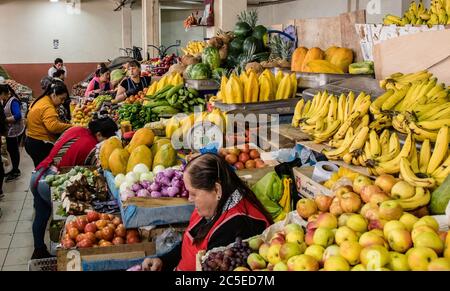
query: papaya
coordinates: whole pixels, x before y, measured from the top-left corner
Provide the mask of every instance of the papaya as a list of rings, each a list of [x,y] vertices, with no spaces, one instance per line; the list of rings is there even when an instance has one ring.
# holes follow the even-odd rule
[[[136,165],[140,164],[144,164],[150,169],[152,168],[153,158],[152,152],[146,145],[142,145],[137,147],[136,147],[131,154],[128,160],[127,167],[127,173],[132,171]]]
[[[166,144],[170,144],[171,142],[171,140],[166,138],[162,138],[164,139],[160,139],[153,144],[151,148],[152,156],[153,157],[155,157],[157,152],[161,149],[162,146]],[[150,167],[149,168],[150,170]]]
[[[353,62],[354,57],[353,52],[351,49],[345,48],[337,48],[333,53],[329,62],[334,65],[340,68],[344,73],[348,73],[349,71],[349,67]]]
[[[304,60],[308,52],[308,49],[305,47],[298,47],[294,52],[292,58],[291,67],[291,71],[298,72],[300,72],[302,69],[302,65],[303,67]]]
[[[126,174],[127,167],[129,156],[129,152],[127,151],[128,150],[116,148],[111,154],[109,158],[109,166],[112,173],[115,176],[119,174]]]
[[[141,145],[145,145],[150,146],[153,144],[154,138],[155,136],[152,130],[147,128],[142,128],[138,130],[137,130],[128,146],[126,148],[130,154],[132,153],[135,148]]]
[[[314,47],[309,50],[306,55],[303,62],[301,71],[304,72],[311,72],[309,67],[307,66],[310,61],[315,60],[323,60],[325,57],[324,53],[320,48],[316,47]]]
[[[176,165],[177,161],[177,153],[171,144],[164,144],[166,145],[162,145],[160,149],[156,154],[153,161],[152,170],[157,166],[160,165],[164,166],[166,168],[172,167],[172,166]]]
[[[308,62],[307,66],[308,68],[308,72],[319,73],[340,74],[344,74],[344,71],[339,67],[325,60],[313,60],[309,62]]]
[[[334,55],[339,49],[340,48],[336,46],[332,46],[328,48],[325,52],[325,60],[326,60],[330,62],[331,62],[331,60]]]
[[[112,152],[116,149],[123,149],[121,140],[118,137],[114,136],[107,140],[103,143],[100,149],[99,156],[100,163],[102,168],[105,170],[109,170],[109,158]]]

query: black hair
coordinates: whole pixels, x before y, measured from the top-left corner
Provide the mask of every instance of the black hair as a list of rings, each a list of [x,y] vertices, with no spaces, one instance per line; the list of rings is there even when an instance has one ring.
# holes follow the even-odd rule
[[[10,95],[8,96],[12,96],[15,97],[20,100],[20,99],[12,87],[8,84],[0,84],[0,94],[4,94],[5,93]]]
[[[205,225],[201,226],[197,234],[194,239],[194,243],[199,243],[204,239],[220,216],[223,208],[228,199],[236,190],[262,213],[270,224],[272,224],[273,220],[271,216],[253,192],[237,175],[225,160],[216,154],[207,153],[192,160],[185,168],[185,173],[189,173],[191,185],[196,189],[211,191],[215,188],[215,184],[218,183],[222,186],[222,196],[218,202],[217,211],[218,211],[211,222]]]
[[[91,121],[88,125],[88,127],[92,134],[95,135],[96,133],[100,133],[103,137],[108,138],[115,135],[118,129],[117,125],[111,118],[107,117],[105,118],[95,119]]]
[[[60,58],[56,58],[54,62],[55,65],[59,63],[63,63],[63,60]]]
[[[130,67],[135,67],[139,68],[141,67],[140,63],[136,60],[133,60],[128,63]]]
[[[95,74],[98,78],[99,77],[104,74],[108,72],[110,72],[110,70],[109,69],[105,67],[101,67],[101,68],[96,70]]]
[[[66,85],[63,82],[59,80],[52,80],[52,82],[48,84],[48,85],[45,91],[39,97],[34,100],[30,106],[30,109],[38,101],[43,98],[43,97],[48,96],[53,93],[56,95],[67,94],[67,96],[69,96],[69,92]]]
[[[64,70],[60,69],[61,70],[56,70],[58,71],[54,72],[52,77],[55,78],[61,78],[59,77],[64,76],[65,72]]]

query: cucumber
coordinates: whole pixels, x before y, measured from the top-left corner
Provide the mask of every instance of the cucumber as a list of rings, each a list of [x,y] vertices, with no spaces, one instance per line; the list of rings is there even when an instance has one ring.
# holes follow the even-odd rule
[[[165,93],[165,98],[168,99],[175,94],[181,89],[179,88],[183,88],[184,84],[179,84],[181,85],[174,86],[169,90]]]
[[[176,109],[170,106],[160,106],[152,109],[152,110],[155,114],[162,115],[173,115],[178,113],[180,112]]]
[[[198,91],[192,88],[188,88],[189,93],[192,94],[196,97],[200,96],[199,95]]]

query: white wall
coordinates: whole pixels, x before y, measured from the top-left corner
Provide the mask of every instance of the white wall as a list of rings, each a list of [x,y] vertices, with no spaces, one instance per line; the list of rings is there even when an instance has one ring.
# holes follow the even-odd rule
[[[0,1],[0,34],[2,38],[0,45],[0,63],[44,63],[51,62],[57,57],[63,58],[65,62],[99,62],[118,55],[121,44],[121,19],[120,12],[113,12],[114,2],[98,0],[82,1],[81,6],[81,15],[68,15],[64,3],[52,3],[47,0],[17,0],[15,1]],[[53,39],[59,39],[61,47],[57,50],[53,49]]]
[[[196,11],[188,10],[177,10],[165,9],[161,11],[161,44],[167,47],[170,45],[175,44],[176,40],[181,40],[181,47],[186,46],[187,42],[191,40],[203,40],[205,36],[205,29],[201,27],[192,28],[187,31],[184,29],[183,22],[189,15]],[[171,50],[167,53],[172,53],[175,51]]]
[[[259,22],[264,25],[281,24],[285,24],[288,20],[311,18],[336,16],[342,13],[348,12],[348,0],[299,0],[297,1],[280,4],[265,6],[257,8],[259,15]],[[405,0],[380,0],[381,7],[380,14],[367,14],[367,23],[381,23],[384,16],[388,13],[399,15],[403,13],[402,5]],[[351,10],[355,10],[358,2],[359,9],[365,9],[370,0],[351,0]],[[409,5],[410,0],[407,0]]]

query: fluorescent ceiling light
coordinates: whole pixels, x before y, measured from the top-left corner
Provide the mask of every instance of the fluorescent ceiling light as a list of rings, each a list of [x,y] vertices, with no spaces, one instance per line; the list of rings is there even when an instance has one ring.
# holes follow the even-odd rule
[[[50,2],[58,2],[60,0],[50,0]]]

